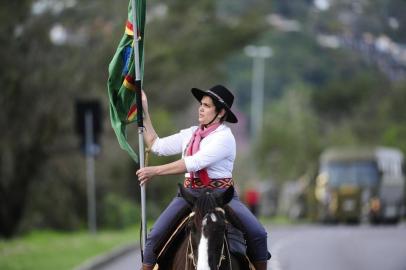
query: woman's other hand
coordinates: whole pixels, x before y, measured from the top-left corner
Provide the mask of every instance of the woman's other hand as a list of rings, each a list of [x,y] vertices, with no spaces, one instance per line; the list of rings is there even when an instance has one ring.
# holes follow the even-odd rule
[[[145,114],[148,114],[148,102],[147,97],[143,89],[142,92],[142,104],[143,110]]]

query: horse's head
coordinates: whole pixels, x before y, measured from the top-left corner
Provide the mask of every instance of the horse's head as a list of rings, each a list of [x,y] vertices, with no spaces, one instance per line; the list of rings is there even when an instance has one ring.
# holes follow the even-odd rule
[[[188,202],[192,209],[195,214],[195,222],[202,222],[203,218],[207,213],[211,212],[215,215],[216,209],[221,209],[227,204],[231,201],[234,195],[234,189],[232,185],[224,191],[214,191],[210,189],[199,189],[192,191],[190,191],[179,184],[180,192],[183,198]]]
[[[203,201],[207,202],[211,205],[215,204],[215,207],[222,207],[230,202],[234,195],[234,188],[235,187],[231,186],[224,191],[214,191],[210,189],[201,189],[196,192],[191,192],[187,189],[182,186],[184,185],[179,184],[180,192],[183,198],[193,207],[195,207],[203,203]]]
[[[199,265],[203,269],[215,269],[213,267],[221,262],[221,258],[224,241],[224,235],[226,227],[225,214],[223,207],[230,202],[234,195],[234,189],[231,185],[226,191],[214,191],[206,189],[191,192],[180,185],[180,192],[183,197],[191,206],[193,210],[193,216],[189,223],[191,256],[196,263],[195,266],[199,269]]]

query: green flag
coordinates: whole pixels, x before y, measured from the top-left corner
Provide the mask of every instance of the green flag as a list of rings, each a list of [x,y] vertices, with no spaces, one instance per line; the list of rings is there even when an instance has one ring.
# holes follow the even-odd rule
[[[136,11],[137,29],[132,25],[133,18],[131,0],[129,2],[127,21],[125,25],[125,31],[114,56],[109,66],[108,92],[110,104],[110,117],[112,126],[116,134],[119,143],[122,149],[126,150],[134,161],[138,163],[138,157],[131,146],[128,142],[127,134],[126,130],[127,126],[136,120],[137,108],[135,101],[136,92],[135,71],[133,47],[134,35],[139,41],[139,55],[141,75],[139,76],[142,83],[143,71],[143,47],[144,37],[145,15],[145,0],[135,0],[136,6]]]

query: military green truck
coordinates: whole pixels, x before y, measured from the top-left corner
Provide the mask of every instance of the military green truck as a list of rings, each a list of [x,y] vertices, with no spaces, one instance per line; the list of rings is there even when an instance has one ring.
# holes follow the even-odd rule
[[[314,188],[316,204],[317,220],[324,222],[346,222],[357,223],[363,220],[369,219],[373,223],[384,221],[398,221],[402,215],[405,188],[405,183],[404,174],[402,170],[403,156],[399,150],[391,148],[379,147],[370,148],[338,147],[326,149],[321,155],[319,162],[319,171],[314,184]]]

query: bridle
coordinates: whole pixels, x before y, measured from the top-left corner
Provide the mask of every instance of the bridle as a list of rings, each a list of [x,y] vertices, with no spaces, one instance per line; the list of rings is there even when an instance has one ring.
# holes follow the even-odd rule
[[[224,233],[223,239],[220,256],[216,268],[218,270],[222,264],[223,261],[227,258],[228,258],[229,264],[229,269],[232,270],[231,258],[230,251],[227,240],[226,233]],[[192,234],[193,233],[189,232],[188,241],[186,252],[185,269],[187,269],[188,261],[191,260],[193,268],[193,269],[197,269],[197,262],[196,257],[194,253],[194,249],[192,239]],[[225,215],[225,211],[224,209],[220,207],[216,207],[214,211],[220,212],[224,215]],[[194,211],[190,213],[189,218],[190,219],[195,216],[195,212]]]

